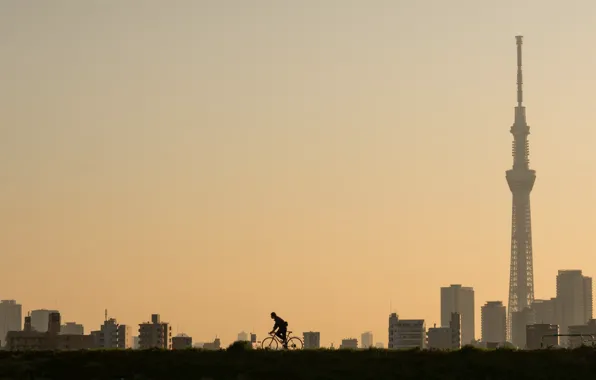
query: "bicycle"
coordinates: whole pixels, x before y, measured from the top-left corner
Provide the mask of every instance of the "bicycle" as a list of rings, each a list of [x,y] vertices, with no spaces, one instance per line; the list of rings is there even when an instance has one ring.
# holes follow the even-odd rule
[[[265,338],[262,342],[261,348],[271,350],[277,350],[280,344],[281,344],[283,348],[283,342],[278,336],[273,333],[270,337]],[[288,350],[299,350],[303,348],[303,343],[300,338],[295,336],[291,336],[292,331],[288,331],[286,335],[287,347]]]

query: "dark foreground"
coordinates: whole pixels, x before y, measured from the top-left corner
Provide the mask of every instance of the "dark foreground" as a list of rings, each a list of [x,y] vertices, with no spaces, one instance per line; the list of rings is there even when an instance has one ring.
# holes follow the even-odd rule
[[[429,352],[400,352],[380,350],[358,351],[331,351],[327,350],[287,352],[249,351],[229,351],[205,352],[192,350],[178,351],[111,351],[0,353],[0,380],[38,379],[67,380],[121,379],[132,380],[176,380],[180,379],[215,380],[297,380],[408,379],[596,379],[596,349],[585,348],[572,351],[559,350],[547,351],[510,351],[506,350],[486,351],[467,349],[451,353]]]

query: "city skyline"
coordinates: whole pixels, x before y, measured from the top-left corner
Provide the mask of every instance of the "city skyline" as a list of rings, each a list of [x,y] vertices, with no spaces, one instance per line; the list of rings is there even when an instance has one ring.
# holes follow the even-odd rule
[[[596,82],[592,66],[596,53],[588,49],[596,30],[589,18],[596,4],[581,0],[563,8],[553,0],[489,6],[470,1],[441,2],[357,1],[302,2],[176,1],[177,7],[150,0],[120,4],[58,0],[50,4],[21,1],[0,3],[0,70],[4,78],[0,99],[0,244],[6,273],[0,278],[1,298],[16,299],[26,309],[60,310],[66,319],[90,328],[100,324],[105,307],[123,323],[137,323],[155,311],[198,341],[210,341],[216,334],[229,343],[241,330],[262,334],[272,327],[268,315],[273,310],[289,321],[292,331],[322,331],[322,346],[369,330],[378,338],[385,336],[389,311],[405,319],[424,319],[429,327],[440,322],[440,287],[458,283],[475,288],[475,336],[480,337],[479,306],[497,299],[506,303],[510,254],[511,198],[502,171],[510,166],[511,116],[515,82],[513,36],[523,34],[527,39],[524,61],[532,95],[524,102],[532,114],[532,165],[540,170],[540,185],[532,194],[535,299],[548,299],[557,293],[554,278],[561,268],[582,268],[589,276],[595,266],[591,215],[596,213],[596,183],[588,174],[596,171],[593,146],[596,120],[590,93]]]

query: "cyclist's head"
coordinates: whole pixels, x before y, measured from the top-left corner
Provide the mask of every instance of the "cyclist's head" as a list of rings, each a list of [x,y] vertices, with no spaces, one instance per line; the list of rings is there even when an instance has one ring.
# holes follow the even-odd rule
[[[271,312],[271,318],[272,318],[276,317],[276,313],[275,312]]]

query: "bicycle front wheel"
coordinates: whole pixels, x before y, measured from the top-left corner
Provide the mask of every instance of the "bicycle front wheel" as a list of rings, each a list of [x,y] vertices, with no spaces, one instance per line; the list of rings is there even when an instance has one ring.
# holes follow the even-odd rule
[[[278,348],[278,344],[277,340],[272,337],[266,337],[262,342],[262,348],[264,349],[271,350],[275,350]]]
[[[297,337],[291,337],[288,341],[288,342],[287,346],[288,350],[301,350],[303,347],[303,343],[301,339]]]

